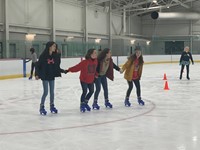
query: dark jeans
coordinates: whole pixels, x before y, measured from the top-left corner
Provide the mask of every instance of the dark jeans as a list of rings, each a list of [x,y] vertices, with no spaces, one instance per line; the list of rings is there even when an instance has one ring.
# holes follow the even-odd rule
[[[93,83],[89,84],[87,83],[81,82],[82,92],[81,99],[81,103],[84,102],[86,102],[86,104],[91,97],[94,92],[94,84]],[[87,89],[89,89],[89,93],[87,93]]]
[[[94,96],[94,100],[97,101],[98,99],[99,94],[101,89],[101,83],[104,91],[104,96],[105,100],[108,100],[108,90],[107,79],[105,75],[102,76],[99,76],[99,77],[95,79],[95,84],[96,90]]]
[[[181,67],[180,78],[182,78],[182,75],[185,65],[181,65]],[[187,75],[188,78],[189,76],[189,65],[186,65]]]
[[[48,94],[48,85],[49,83],[50,93],[50,105],[53,105],[54,103],[54,80],[48,81],[50,80],[44,80],[42,81],[43,87],[43,94],[41,100],[41,104],[39,105],[44,106],[45,101],[46,97]]]
[[[126,94],[126,98],[130,98],[129,97],[133,88],[133,82],[135,84],[136,88],[137,97],[140,98],[141,96],[140,82],[140,80],[133,80],[131,81],[127,81],[128,85],[129,86]]]
[[[30,76],[32,77],[33,76],[33,72],[35,67],[35,63],[32,62],[31,65],[31,72]]]

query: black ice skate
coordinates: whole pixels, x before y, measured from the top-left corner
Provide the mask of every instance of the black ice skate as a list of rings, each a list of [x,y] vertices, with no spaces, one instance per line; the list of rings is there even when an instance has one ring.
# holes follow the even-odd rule
[[[39,111],[40,111],[41,116],[42,115],[46,115],[47,113],[47,112],[44,107],[45,106],[41,106]]]
[[[92,109],[90,107],[86,102],[85,107],[87,111],[89,111]]]
[[[126,98],[124,102],[124,103],[126,107],[130,107],[131,105],[131,103],[130,103],[128,98]]]
[[[144,106],[145,104],[145,102],[140,98],[138,98],[138,101],[139,105]]]
[[[50,109],[51,113],[53,113],[57,114],[58,112],[58,111],[55,107],[53,103],[51,106],[50,104]]]
[[[106,109],[107,107],[112,108],[113,107],[111,103],[107,100],[105,102]]]
[[[100,107],[97,102],[94,102],[92,106],[93,109],[99,110],[100,108]]]
[[[81,103],[80,108],[80,112],[84,113],[86,110],[85,103]]]

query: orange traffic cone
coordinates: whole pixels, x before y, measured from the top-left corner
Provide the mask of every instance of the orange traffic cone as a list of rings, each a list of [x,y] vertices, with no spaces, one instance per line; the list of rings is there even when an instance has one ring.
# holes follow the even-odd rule
[[[166,80],[165,83],[164,90],[169,90],[168,83]]]
[[[163,80],[167,80],[166,73],[164,73],[164,75]]]

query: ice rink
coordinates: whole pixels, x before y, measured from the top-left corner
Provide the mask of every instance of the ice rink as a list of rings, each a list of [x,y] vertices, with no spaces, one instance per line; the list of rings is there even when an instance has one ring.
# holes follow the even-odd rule
[[[58,114],[51,114],[49,110],[49,95],[46,100],[46,108],[48,112],[47,116],[43,116],[39,115],[39,106],[42,93],[42,82],[39,80],[29,80],[25,78],[5,80],[0,80],[0,150],[200,150],[200,144],[200,111],[200,64],[196,63],[190,66],[190,75],[191,81],[186,79],[184,70],[183,79],[179,80],[180,65],[176,64],[156,64],[144,65],[141,81],[142,98],[145,102],[145,106],[139,106],[136,100],[135,86],[132,90],[130,102],[132,103],[132,107],[125,107],[124,102],[125,94],[128,86],[122,74],[115,72],[115,81],[108,81],[109,87],[109,97],[110,101],[113,105],[113,109],[106,109],[104,106],[103,91],[101,91],[99,99],[100,110],[93,110],[90,112],[80,113],[79,109],[80,97],[82,91],[79,80],[79,73],[70,73],[62,76],[62,78],[57,78],[55,82],[55,104],[59,112]],[[164,90],[165,81],[163,79],[164,73],[166,73],[169,90]],[[92,104],[93,96],[88,103]]]

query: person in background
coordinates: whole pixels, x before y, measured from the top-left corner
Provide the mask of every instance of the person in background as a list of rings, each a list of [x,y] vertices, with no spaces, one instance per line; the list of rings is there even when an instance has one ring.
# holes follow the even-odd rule
[[[130,95],[133,88],[133,83],[135,84],[136,88],[137,98],[139,105],[145,105],[144,101],[141,98],[141,92],[140,81],[142,73],[143,67],[143,62],[144,64],[143,57],[140,50],[137,48],[136,48],[134,53],[130,56],[126,62],[122,67],[121,72],[122,74],[125,71],[124,77],[127,81],[128,85],[128,89],[126,93],[125,101],[124,102],[125,106],[131,107],[131,104],[129,100]]]
[[[109,102],[108,93],[108,89],[107,78],[108,78],[113,81],[114,79],[114,78],[113,68],[120,72],[120,68],[116,65],[114,63],[111,56],[111,50],[107,48],[106,48],[100,52],[98,56],[98,64],[97,68],[98,78],[95,79],[95,84],[96,90],[94,96],[94,101],[92,106],[94,110],[95,109],[99,110],[100,108],[100,106],[98,104],[98,98],[101,88],[101,84],[102,86],[104,91],[104,95],[105,103],[104,103],[106,107],[111,108],[113,107],[111,103]]]
[[[51,113],[58,113],[58,110],[55,108],[54,103],[54,95],[55,81],[55,77],[62,71],[57,69],[60,62],[56,62],[61,60],[58,59],[58,54],[54,51],[56,51],[56,43],[52,41],[46,43],[46,46],[44,50],[40,56],[36,66],[36,70],[37,74],[36,75],[36,79],[40,79],[42,80],[43,88],[43,94],[41,98],[40,108],[39,111],[41,115],[46,115],[47,113],[47,111],[45,109],[45,101],[46,97],[48,94],[48,87],[49,85],[50,93],[50,109]]]
[[[37,61],[37,55],[34,48],[30,48],[31,55],[31,59],[29,60],[32,60],[31,67],[31,71],[30,75],[29,80],[31,80],[33,76],[33,72],[35,68],[35,65]]]
[[[98,53],[99,55],[102,50],[101,47],[99,50],[98,48]]]
[[[95,76],[97,76],[96,72],[97,62],[97,51],[94,49],[90,49],[87,52],[86,56],[85,54],[85,60],[83,60],[78,64],[66,70],[66,72],[76,72],[80,71],[80,82],[82,89],[82,94],[80,100],[80,110],[81,112],[90,111],[91,109],[89,105],[88,106],[88,102],[94,92],[94,82]],[[88,88],[89,92],[87,94],[87,90]]]
[[[185,65],[186,67],[187,72],[186,76],[188,80],[190,80],[189,73],[190,59],[193,65],[194,63],[193,58],[191,53],[189,52],[189,48],[187,45],[184,49],[184,50],[181,55],[179,63],[181,66],[180,77],[179,78],[181,81],[183,72]]]

